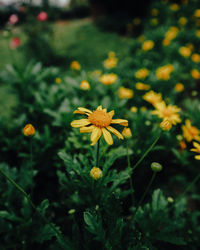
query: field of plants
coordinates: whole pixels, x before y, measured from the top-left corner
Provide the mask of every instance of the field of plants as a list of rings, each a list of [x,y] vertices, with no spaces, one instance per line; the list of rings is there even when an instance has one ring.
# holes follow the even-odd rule
[[[1,55],[0,68],[0,239],[0,250],[60,250],[95,250],[166,250],[170,249],[191,250],[200,250],[200,65],[200,0],[183,0],[178,2],[154,0],[151,4],[145,17],[136,17],[125,22],[125,33],[121,34],[106,30],[89,18],[64,21],[50,21],[51,14],[43,10],[39,12],[33,11],[22,23],[21,18],[28,9],[21,8],[21,15],[12,14],[0,32],[0,51]]]

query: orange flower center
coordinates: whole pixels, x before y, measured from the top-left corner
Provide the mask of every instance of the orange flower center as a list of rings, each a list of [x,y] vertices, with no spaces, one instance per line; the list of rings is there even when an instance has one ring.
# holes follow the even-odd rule
[[[189,129],[189,133],[193,136],[198,135],[198,131],[195,127],[191,126]]]
[[[97,110],[95,111],[91,114],[90,114],[88,118],[91,123],[97,127],[100,127],[101,128],[109,126],[112,120],[111,116],[107,113],[101,110]]]
[[[163,114],[165,117],[169,117],[173,115],[172,109],[171,111],[169,108],[167,108],[163,110]]]

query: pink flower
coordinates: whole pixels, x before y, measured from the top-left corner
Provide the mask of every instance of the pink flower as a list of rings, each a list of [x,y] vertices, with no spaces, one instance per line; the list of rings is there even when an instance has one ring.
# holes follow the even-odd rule
[[[9,24],[13,25],[17,23],[18,21],[18,16],[16,14],[12,14],[11,16],[10,14],[9,20]]]
[[[48,17],[48,14],[45,12],[43,11],[39,13],[37,17],[38,21],[46,21]]]
[[[10,42],[10,47],[11,49],[15,49],[20,46],[21,42],[19,38],[17,37],[13,37],[11,41]]]

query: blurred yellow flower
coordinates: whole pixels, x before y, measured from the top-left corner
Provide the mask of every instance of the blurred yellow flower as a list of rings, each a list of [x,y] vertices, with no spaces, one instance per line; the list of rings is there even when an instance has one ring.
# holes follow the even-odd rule
[[[179,5],[175,3],[174,3],[170,5],[170,9],[173,11],[177,11],[179,9]]]
[[[181,83],[177,83],[175,86],[176,93],[177,92],[182,92],[184,89],[184,85]]]
[[[200,131],[195,127],[191,125],[191,122],[188,118],[185,122],[185,123],[186,124],[181,126],[183,133],[183,137],[187,140],[185,141],[192,142],[190,141],[195,140],[200,141],[200,137],[199,135]]]
[[[199,37],[200,37],[200,30],[197,30],[196,32],[196,36]]]
[[[139,41],[142,42],[145,40],[145,36],[144,35],[140,35],[138,38]]]
[[[137,112],[138,108],[136,106],[132,106],[130,110],[130,111],[134,113]]]
[[[180,108],[179,108],[176,106],[171,105],[171,104],[167,106],[165,102],[163,101],[161,102],[154,105],[154,106],[156,110],[152,111],[151,113],[158,116],[158,117],[163,119],[166,118],[167,118],[169,122],[170,122],[174,125],[181,122],[180,116],[179,116],[178,112],[180,112]]]
[[[105,60],[104,61],[104,67],[108,69],[110,69],[116,67],[118,60],[116,57],[110,57]]]
[[[154,105],[161,102],[162,100],[162,95],[161,93],[157,93],[151,90],[152,91],[147,92],[143,97],[144,100],[152,104],[153,105]]]
[[[179,20],[179,24],[183,26],[187,23],[187,18],[185,17],[180,17]]]
[[[181,151],[185,150],[187,146],[185,142],[186,141],[181,140],[179,143],[179,144]]]
[[[120,139],[124,139],[121,133],[119,132],[114,128],[109,125],[112,124],[119,124],[123,126],[128,126],[128,121],[123,119],[111,119],[114,115],[114,110],[111,111],[107,113],[107,109],[102,109],[102,106],[98,106],[96,110],[92,112],[91,110],[84,108],[80,107],[76,110],[73,112],[76,114],[83,114],[88,116],[88,118],[86,119],[75,120],[71,122],[71,126],[75,128],[80,128],[80,132],[83,133],[91,133],[91,145],[95,145],[102,135],[107,143],[107,144],[112,145],[113,141],[112,137],[110,133],[111,132],[115,135]]]
[[[145,41],[142,45],[142,50],[145,51],[151,50],[154,46],[154,42],[152,40],[149,40]]]
[[[156,75],[157,79],[162,80],[168,80],[170,79],[170,75],[173,70],[173,66],[170,64],[163,66],[157,69],[156,71]]]
[[[90,85],[88,81],[84,80],[82,80],[80,86],[81,89],[84,90],[90,90]]]
[[[152,18],[151,21],[152,26],[153,25],[157,25],[159,23],[157,18]]]
[[[61,83],[61,78],[57,77],[55,80],[56,83],[59,84]]]
[[[117,79],[117,75],[113,73],[109,73],[111,74],[106,74],[102,75],[99,79],[99,81],[105,85],[110,85],[115,83]]]
[[[90,176],[94,179],[96,180],[102,177],[102,170],[100,168],[94,167],[93,167],[90,172]]]
[[[26,136],[33,136],[35,133],[35,129],[33,125],[32,124],[28,124],[24,127],[23,132],[23,134]]]
[[[150,85],[139,82],[137,83],[136,84],[136,89],[139,90],[149,90],[150,89]]]
[[[149,70],[145,68],[143,68],[139,70],[135,73],[136,78],[141,79],[145,79],[149,74]]]
[[[194,16],[198,18],[200,18],[200,9],[196,9],[194,13]]]
[[[200,73],[197,69],[193,69],[191,72],[192,77],[195,79],[200,79]]]
[[[128,99],[132,98],[134,94],[133,90],[129,89],[130,88],[120,87],[119,90],[119,97],[122,99]]]
[[[179,30],[177,27],[173,26],[171,26],[169,30],[165,33],[165,39],[170,40],[174,40],[172,39],[176,38],[177,35]]]
[[[116,56],[115,52],[111,51],[108,53],[108,57],[115,57]]]
[[[172,123],[168,118],[164,118],[162,122],[161,121],[160,126],[163,130],[168,131],[172,128]]]
[[[73,61],[70,66],[70,68],[76,70],[80,70],[81,68],[81,67],[78,61]]]
[[[199,155],[195,155],[194,158],[198,160],[200,160],[200,148],[200,144],[196,142],[193,142],[193,144],[194,148],[190,149],[190,151],[198,153]]]
[[[133,20],[133,24],[137,26],[138,25],[141,23],[141,19],[139,18],[134,18]]]
[[[191,60],[194,62],[199,63],[200,61],[200,55],[196,53],[194,53],[193,55],[192,53]]]
[[[162,43],[164,46],[168,46],[170,44],[171,40],[169,39],[164,39],[162,42]]]
[[[146,111],[148,109],[144,106],[143,106],[139,109],[142,111]]]
[[[191,50],[187,47],[182,46],[181,48],[180,46],[179,52],[182,56],[187,57],[189,57],[191,54]]]
[[[152,9],[151,13],[153,17],[154,16],[157,16],[159,12],[158,9],[154,9],[156,8]]]
[[[194,45],[191,43],[189,43],[185,46],[188,48],[192,51],[194,50]]]
[[[130,129],[131,128],[127,128],[125,127],[122,132],[122,134],[126,139],[127,137],[127,139],[132,137],[132,133]]]

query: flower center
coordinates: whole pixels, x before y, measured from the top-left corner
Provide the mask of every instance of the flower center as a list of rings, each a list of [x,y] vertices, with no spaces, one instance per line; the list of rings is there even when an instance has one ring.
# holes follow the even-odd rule
[[[91,123],[96,126],[101,128],[109,126],[112,120],[111,116],[107,113],[101,110],[97,110],[95,111],[91,114],[90,114],[88,118]]]
[[[169,117],[173,115],[173,111],[168,108],[164,109],[163,113],[165,117]]]
[[[199,132],[198,131],[195,127],[191,126],[189,129],[189,133],[193,136],[198,135]]]

